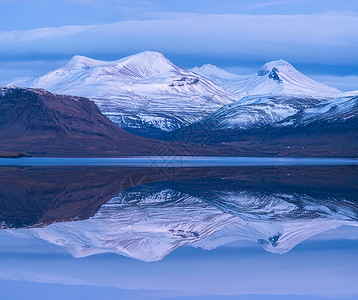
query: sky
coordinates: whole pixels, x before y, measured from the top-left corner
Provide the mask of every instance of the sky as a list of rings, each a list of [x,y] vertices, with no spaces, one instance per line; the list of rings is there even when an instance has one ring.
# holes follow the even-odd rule
[[[1,19],[0,24],[0,82],[5,83],[19,77],[40,75],[62,65],[74,55],[83,55],[102,60],[114,60],[146,50],[160,51],[180,67],[188,68],[208,63],[214,64],[232,72],[245,74],[254,72],[265,62],[282,58],[293,64],[297,69],[314,78],[339,87],[344,90],[358,89],[358,1],[354,0],[269,0],[265,1],[251,0],[101,0],[0,0]]]
[[[17,238],[5,232],[0,232],[0,284],[1,294],[4,299],[23,299],[25,293],[27,299],[73,299],[74,295],[80,295],[84,299],[169,300],[296,300],[358,299],[358,263],[357,259],[358,243],[358,228],[344,226],[336,230],[328,231],[306,240],[289,252],[282,255],[269,253],[260,248],[256,243],[236,242],[210,251],[186,246],[176,250],[159,262],[147,263],[113,254],[100,254],[78,259],[72,257],[61,249],[39,240]]]

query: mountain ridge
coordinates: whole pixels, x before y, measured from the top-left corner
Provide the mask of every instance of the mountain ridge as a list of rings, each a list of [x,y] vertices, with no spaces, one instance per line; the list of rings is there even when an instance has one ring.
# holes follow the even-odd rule
[[[242,151],[250,153],[257,152],[265,156],[315,156],[338,157],[358,157],[358,97],[344,97],[322,101],[312,106],[305,107],[304,99],[297,98],[302,101],[302,108],[291,106],[292,110],[287,111],[280,108],[281,101],[292,101],[297,104],[296,98],[280,98],[273,96],[269,96],[270,102],[247,105],[241,105],[237,103],[225,106],[217,111],[198,121],[173,133],[174,138],[186,137],[185,141],[193,143],[201,140],[204,133],[208,138],[206,142],[207,146],[222,145],[233,147],[237,153]],[[174,139],[169,134],[168,139]],[[284,105],[285,110],[290,106]],[[280,114],[274,114],[277,110]]]
[[[254,75],[235,75],[209,64],[187,71],[175,65],[160,52],[145,51],[118,60],[109,62],[96,60],[78,55],[73,57],[66,65],[39,77],[12,83],[11,85],[23,85],[48,88],[59,93],[89,96],[109,119],[120,127],[131,133],[142,136],[163,139],[170,133],[175,133],[193,124],[204,123],[211,118],[211,124],[220,124],[224,115],[227,129],[252,129],[278,124],[304,110],[311,109],[333,99],[357,94],[355,92],[345,93],[310,79],[295,69],[291,64],[284,60],[271,61],[263,65]]]
[[[161,53],[146,51],[111,62],[98,61],[81,56],[75,56],[64,66],[38,77],[11,82],[8,86],[43,88],[55,93],[87,97],[94,101],[99,107],[103,113],[119,126],[134,133],[144,135],[149,131],[153,133],[172,131],[192,122],[214,111],[224,105],[239,100],[237,96],[227,91],[206,78],[176,66]]]
[[[342,92],[336,88],[325,85],[309,78],[294,68],[291,64],[281,58],[280,60],[267,62],[254,74],[248,75],[238,75],[227,72],[213,65],[208,64],[201,67],[196,67],[190,70],[196,73],[205,76],[230,91],[242,97],[254,95],[279,95],[300,96],[311,97],[328,98],[337,96]]]

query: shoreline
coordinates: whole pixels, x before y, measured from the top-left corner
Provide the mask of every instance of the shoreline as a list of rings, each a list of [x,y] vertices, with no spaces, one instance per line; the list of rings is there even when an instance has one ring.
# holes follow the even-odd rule
[[[347,165],[358,166],[358,158],[333,158],[311,157],[227,157],[205,156],[169,156],[165,157],[155,156],[131,156],[133,157],[109,158],[88,158],[82,157],[78,158],[70,157],[17,157],[17,159],[0,157],[0,166],[107,166],[130,167],[158,167],[163,168],[198,167],[221,167],[230,166],[234,167],[247,166],[312,166],[349,166]]]

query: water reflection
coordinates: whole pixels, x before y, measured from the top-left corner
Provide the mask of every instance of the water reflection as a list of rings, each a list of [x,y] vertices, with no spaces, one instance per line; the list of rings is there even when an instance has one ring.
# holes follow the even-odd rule
[[[113,252],[144,261],[159,261],[175,249],[184,245],[213,249],[229,242],[241,240],[253,241],[269,252],[284,253],[311,236],[343,225],[358,226],[358,168],[353,166],[339,167],[317,167],[281,167],[173,168],[51,168],[0,168],[0,220],[2,229],[15,235],[35,237],[65,248],[76,258],[104,252]]]

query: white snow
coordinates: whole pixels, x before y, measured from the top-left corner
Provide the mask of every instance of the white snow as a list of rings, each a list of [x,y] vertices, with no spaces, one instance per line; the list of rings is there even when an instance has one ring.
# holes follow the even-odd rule
[[[325,99],[320,99],[285,95],[287,96],[263,95],[253,95],[242,98],[241,100],[225,106],[217,110],[217,111],[202,119],[199,122],[210,128],[214,126],[215,129],[225,130],[226,129],[245,129],[253,127],[259,127],[274,124],[294,115],[299,111],[303,109],[314,107],[327,100]]]
[[[237,94],[242,97],[252,95],[285,95],[294,96],[317,97],[321,97],[325,98],[330,97],[335,97],[342,93],[340,90],[317,82],[307,77],[298,71],[290,64],[283,60],[269,62],[260,68],[257,73],[245,76],[232,74],[211,65],[205,65],[200,68],[196,67],[192,69],[192,71],[208,78],[232,92]],[[275,73],[278,77],[274,77]]]
[[[300,118],[298,124],[303,122],[307,124],[311,122],[319,120],[334,121],[342,121],[347,120],[351,118],[357,117],[358,111],[358,97],[342,97],[340,98],[330,99],[314,107],[306,109],[301,113]],[[285,126],[285,123],[281,124]]]
[[[173,123],[173,118],[181,120],[185,123],[202,117],[226,104],[238,100],[237,96],[229,92],[205,78],[176,66],[159,52],[146,51],[118,60],[109,62],[96,60],[81,56],[75,56],[64,66],[39,77],[11,82],[11,86],[43,88],[52,92],[62,94],[67,94],[87,97],[95,101],[103,113],[116,122],[112,116],[119,113],[135,118],[138,113],[148,116],[141,120],[147,119],[150,125],[165,129],[165,122],[149,118],[154,117],[167,118]]]
[[[312,109],[326,100],[358,95],[357,91],[343,93],[337,89],[317,82],[305,76],[284,60],[272,61],[267,63],[259,69],[257,73],[249,75],[240,75],[232,74],[210,64],[187,71],[175,65],[159,52],[146,51],[141,53],[110,62],[96,60],[82,56],[74,56],[65,66],[41,76],[12,82],[11,86],[43,88],[56,93],[84,96],[94,100],[104,114],[121,127],[134,129],[149,128],[159,129],[163,132],[170,132],[197,121],[215,124],[223,129],[247,128],[280,122],[303,109]]]

